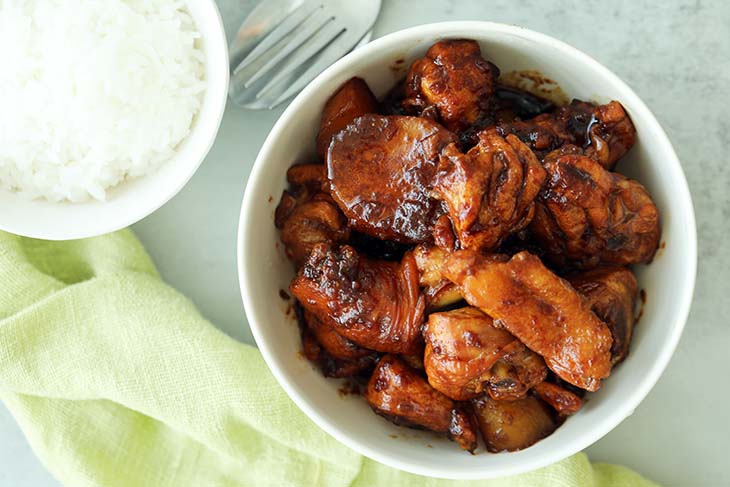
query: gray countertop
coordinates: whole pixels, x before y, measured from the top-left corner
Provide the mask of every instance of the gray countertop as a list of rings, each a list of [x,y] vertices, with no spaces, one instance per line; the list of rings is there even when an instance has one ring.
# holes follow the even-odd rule
[[[625,422],[587,450],[591,460],[621,463],[665,485],[730,485],[730,423],[727,418],[730,400],[726,359],[730,349],[730,256],[721,249],[730,233],[730,163],[724,153],[730,146],[730,40],[730,3],[719,0],[674,0],[653,3],[636,1],[598,2],[556,0],[544,1],[426,1],[386,0],[375,28],[375,37],[416,24],[448,20],[488,20],[521,25],[559,38],[583,50],[618,74],[644,99],[670,135],[688,178],[696,210],[699,238],[699,270],[693,307],[682,339],[670,365],[648,397]],[[134,227],[156,262],[165,280],[192,299],[210,320],[236,339],[253,343],[240,303],[235,262],[235,241],[239,210],[247,176],[259,147],[281,111],[251,112],[229,105],[217,141],[204,164],[184,190],[169,203]],[[58,485],[35,458],[9,412],[0,407],[0,486],[35,487]],[[218,0],[229,35],[234,32],[251,0]]]

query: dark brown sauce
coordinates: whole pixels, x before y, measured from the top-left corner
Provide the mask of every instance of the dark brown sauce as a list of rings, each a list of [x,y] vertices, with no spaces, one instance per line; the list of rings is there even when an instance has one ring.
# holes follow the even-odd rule
[[[634,326],[638,325],[638,324],[640,320],[643,316],[646,303],[647,299],[647,295],[645,289],[640,289],[639,294],[640,302],[640,306],[639,311],[636,317],[634,322]]]
[[[567,105],[570,100],[557,83],[540,72],[535,70],[511,71],[502,75],[499,80],[502,84],[525,91],[544,98],[559,106]]]
[[[401,77],[406,67],[404,58],[399,58],[392,63],[389,67],[390,70],[395,77]]]
[[[268,198],[268,202],[271,203],[273,200],[273,196],[270,195]]]
[[[361,395],[360,385],[356,382],[352,380],[346,380],[341,386],[338,390],[338,394],[340,397],[344,397],[352,395]]]
[[[285,290],[281,289],[279,291],[279,295],[281,299],[285,301],[289,301],[291,298],[290,296]]]

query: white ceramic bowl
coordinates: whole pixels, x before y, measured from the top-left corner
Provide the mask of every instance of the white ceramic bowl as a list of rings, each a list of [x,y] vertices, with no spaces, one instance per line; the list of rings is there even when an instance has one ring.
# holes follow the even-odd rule
[[[319,426],[350,448],[386,465],[422,475],[460,479],[491,478],[524,472],[556,462],[591,445],[633,412],[663,372],[679,340],[691,304],[696,270],[696,238],[694,214],[686,180],[672,146],[652,113],[630,88],[602,65],[574,48],[552,38],[519,27],[483,22],[451,22],[420,26],[387,35],[351,53],[320,75],[294,100],[275,125],[261,149],[249,180],[241,210],[238,240],[238,261],[241,292],[248,320],[259,347],[273,373],[295,403]],[[648,297],[628,358],[616,368],[601,390],[591,395],[583,409],[547,438],[525,450],[513,453],[468,455],[446,439],[396,426],[373,413],[362,398],[355,396],[339,397],[337,381],[326,379],[298,354],[301,348],[297,325],[287,313],[278,290],[286,289],[294,272],[284,255],[273,222],[273,211],[286,184],[285,170],[295,162],[311,162],[323,103],[343,82],[354,76],[363,77],[378,96],[383,95],[403,73],[394,74],[392,67],[398,58],[405,58],[407,66],[437,40],[450,37],[475,39],[480,43],[484,56],[505,71],[535,69],[556,81],[569,96],[602,102],[616,98],[626,107],[638,131],[638,142],[618,169],[642,182],[650,191],[661,213],[663,247],[651,265],[637,267],[637,276]]]
[[[0,229],[20,235],[51,240],[63,240],[90,237],[114,231],[128,226],[140,220],[160,207],[178,193],[193,175],[207,154],[215,139],[226,104],[228,84],[228,66],[227,43],[221,18],[214,0],[193,1],[187,0],[187,7],[201,35],[202,47],[205,53],[207,86],[200,112],[195,119],[190,135],[180,144],[175,156],[152,174],[124,182],[107,191],[107,202],[92,201],[81,203],[54,203],[43,200],[28,200],[6,190],[0,190]]]

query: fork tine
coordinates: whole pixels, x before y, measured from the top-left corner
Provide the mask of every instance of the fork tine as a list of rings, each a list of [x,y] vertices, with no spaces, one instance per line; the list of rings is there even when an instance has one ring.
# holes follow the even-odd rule
[[[323,6],[316,2],[305,2],[294,11],[259,42],[256,46],[241,62],[235,69],[234,73],[238,72],[243,69],[254,61],[298,27],[319,10]]]
[[[332,21],[326,25],[303,45],[293,53],[292,57],[288,59],[286,65],[273,76],[259,92],[256,96],[258,100],[283,79],[288,76],[332,42],[340,34],[346,29]]]
[[[272,109],[298,92],[321,72],[340,58],[342,54],[341,50],[334,43],[330,43],[320,54],[315,62],[279,96],[273,102],[268,104],[268,108]]]
[[[332,17],[322,16],[312,16],[299,27],[294,37],[286,43],[284,47],[267,61],[263,66],[254,73],[244,86],[248,88],[256,81],[269,73],[273,67],[277,65],[282,60],[309,41],[322,29],[334,20]]]

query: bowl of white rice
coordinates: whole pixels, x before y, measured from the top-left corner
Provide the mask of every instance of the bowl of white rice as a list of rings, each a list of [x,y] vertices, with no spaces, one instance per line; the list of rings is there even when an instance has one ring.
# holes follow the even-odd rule
[[[213,0],[11,0],[0,3],[0,56],[6,66],[0,74],[0,230],[42,239],[65,240],[104,234],[130,225],[156,210],[181,190],[203,161],[215,139],[226,104],[228,81],[227,45],[220,15]]]

